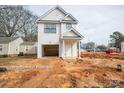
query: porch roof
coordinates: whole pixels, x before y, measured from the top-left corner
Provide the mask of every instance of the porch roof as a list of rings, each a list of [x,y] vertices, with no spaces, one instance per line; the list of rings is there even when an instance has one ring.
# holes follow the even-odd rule
[[[63,40],[68,39],[74,39],[81,40],[83,38],[76,36],[63,36],[62,40],[63,38]]]
[[[71,28],[71,29],[63,34],[62,39],[80,39],[80,41],[83,37],[80,33],[73,28]]]

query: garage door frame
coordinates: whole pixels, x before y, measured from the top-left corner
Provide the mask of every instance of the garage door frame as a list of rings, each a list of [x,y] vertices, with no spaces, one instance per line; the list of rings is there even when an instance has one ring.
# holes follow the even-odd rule
[[[42,51],[43,57],[55,57],[55,56],[59,57],[59,44],[46,44],[42,45]],[[57,55],[46,55],[45,50],[44,49],[46,45],[47,47],[50,46],[50,47],[53,46],[58,46],[57,49],[58,47],[57,51],[58,51]]]

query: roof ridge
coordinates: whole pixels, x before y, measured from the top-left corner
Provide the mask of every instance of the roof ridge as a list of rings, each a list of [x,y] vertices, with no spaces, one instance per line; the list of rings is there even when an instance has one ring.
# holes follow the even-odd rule
[[[57,8],[64,13],[67,14],[67,12],[62,8],[58,5],[56,5],[56,6],[52,8],[39,17],[37,20],[38,21],[50,13]]]
[[[46,16],[56,9],[58,8],[61,12],[65,14],[65,16],[64,17],[60,19],[60,21],[67,17],[68,16],[70,16],[73,20],[78,21],[78,20],[69,13],[64,10],[63,8],[58,5],[56,5],[56,6],[52,8],[46,12],[37,19],[37,22],[41,20]]]

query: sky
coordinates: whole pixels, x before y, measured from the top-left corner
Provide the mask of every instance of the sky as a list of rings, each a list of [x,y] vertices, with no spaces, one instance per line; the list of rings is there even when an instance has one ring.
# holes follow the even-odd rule
[[[109,35],[110,36],[114,31],[118,31],[124,34],[124,4],[123,6],[117,5],[116,6],[114,5],[96,5],[62,5],[62,6],[60,5],[65,11],[72,14],[79,22],[77,26],[77,30],[84,36],[84,39],[81,41],[85,43],[93,41],[94,42],[98,45],[103,44],[107,45],[110,41]],[[42,15],[46,12],[53,7],[55,6],[51,5],[33,5],[31,6],[27,6],[28,9],[34,14],[38,16],[40,16]]]

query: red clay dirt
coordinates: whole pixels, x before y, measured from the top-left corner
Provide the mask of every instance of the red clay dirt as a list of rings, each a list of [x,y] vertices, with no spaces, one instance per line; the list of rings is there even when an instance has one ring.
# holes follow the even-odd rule
[[[106,54],[106,52],[82,52],[81,55],[81,57],[85,57],[94,58],[113,58],[120,59],[124,60],[124,54],[116,53],[110,54]]]
[[[84,88],[107,87],[124,87],[124,68],[122,72],[118,72],[116,69],[117,64],[122,64],[120,65],[124,66],[124,60],[115,58],[109,58],[103,57],[101,56],[97,58],[93,56],[91,56],[92,54],[91,52],[89,57],[88,55],[90,54],[87,52],[89,54],[82,55],[83,57],[82,59],[76,60],[63,60],[59,58],[52,58],[54,57],[48,58],[38,59],[30,57],[28,58],[24,57],[20,58],[21,57],[9,58],[1,58],[0,61],[0,65],[3,66],[7,67],[8,71],[6,72],[0,73],[0,87],[4,87],[6,88],[10,87],[23,88],[72,88],[74,87],[79,88],[86,87]],[[106,55],[104,53],[100,55]],[[93,55],[95,55],[94,52]]]

